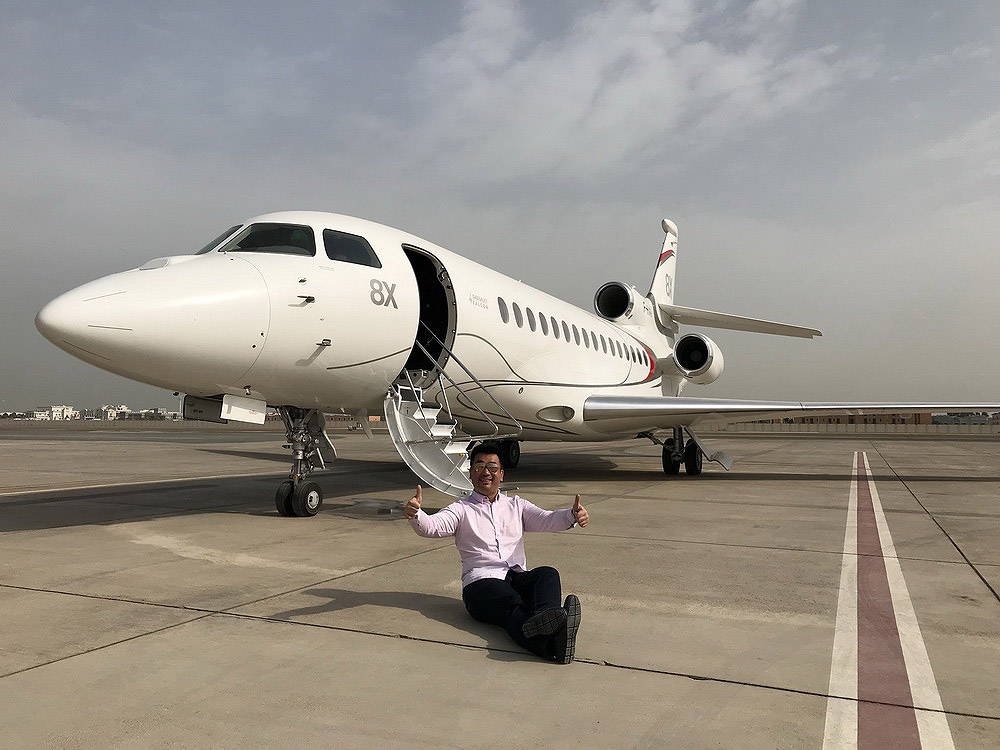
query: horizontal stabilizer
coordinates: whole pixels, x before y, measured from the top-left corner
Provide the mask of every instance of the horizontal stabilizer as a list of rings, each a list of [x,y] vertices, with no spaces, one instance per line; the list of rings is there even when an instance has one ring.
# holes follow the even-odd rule
[[[1000,403],[957,403],[819,402],[763,401],[679,397],[591,396],[584,402],[583,417],[586,422],[625,420],[633,421],[640,420],[648,427],[663,428],[711,423],[735,423],[786,417],[885,414],[995,412],[1000,411]]]
[[[658,304],[660,312],[677,323],[698,326],[806,338],[811,338],[822,335],[821,331],[811,328],[724,313],[666,304]]]

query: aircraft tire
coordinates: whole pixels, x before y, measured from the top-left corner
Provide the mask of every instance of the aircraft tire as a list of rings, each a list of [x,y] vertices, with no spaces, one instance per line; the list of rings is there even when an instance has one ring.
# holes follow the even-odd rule
[[[684,459],[685,471],[688,475],[695,476],[702,474],[703,464],[703,455],[699,447],[693,440],[689,440],[686,445]]]
[[[663,443],[662,450],[662,464],[664,473],[668,475],[676,475],[679,473],[681,462],[673,457],[674,442],[671,437]]]
[[[315,482],[300,482],[295,488],[291,497],[291,507],[294,516],[305,517],[315,516],[322,506],[323,500],[322,491],[319,485]]]
[[[501,458],[505,468],[512,469],[517,467],[520,460],[521,452],[519,442],[515,440],[505,440],[501,442],[504,454]]]
[[[280,516],[288,517],[293,515],[291,500],[294,488],[293,481],[287,480],[279,484],[275,496],[275,507]]]

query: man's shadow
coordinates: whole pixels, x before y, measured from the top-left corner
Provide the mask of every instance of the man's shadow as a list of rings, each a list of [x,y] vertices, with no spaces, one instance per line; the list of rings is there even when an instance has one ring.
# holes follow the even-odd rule
[[[316,605],[274,613],[271,618],[283,620],[293,620],[301,617],[345,610],[365,605],[414,611],[460,631],[471,633],[483,638],[489,658],[501,661],[538,661],[537,657],[523,650],[509,638],[502,628],[474,620],[466,611],[461,599],[410,591],[355,591],[343,589],[317,588],[300,592],[321,599]],[[473,644],[455,641],[456,645],[477,647]]]

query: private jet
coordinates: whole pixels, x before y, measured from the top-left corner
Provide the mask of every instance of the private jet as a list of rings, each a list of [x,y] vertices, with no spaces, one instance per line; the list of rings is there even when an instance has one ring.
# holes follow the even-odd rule
[[[422,482],[452,496],[470,493],[467,452],[477,440],[500,440],[506,467],[518,465],[521,441],[608,441],[642,437],[662,446],[663,473],[701,475],[705,459],[731,469],[732,456],[708,448],[694,431],[699,425],[810,415],[1000,410],[1000,404],[858,403],[806,403],[683,397],[685,385],[714,383],[724,368],[719,346],[702,332],[680,332],[681,325],[808,338],[822,335],[817,329],[674,305],[678,229],[671,220],[661,221],[664,238],[648,293],[614,280],[597,288],[591,313],[411,234],[370,221],[338,214],[305,211],[264,214],[231,227],[195,253],[156,258],[134,269],[100,278],[55,298],[38,313],[35,326],[52,343],[81,360],[128,378],[184,394],[184,418],[263,423],[269,407],[281,414],[293,460],[289,477],[276,489],[275,506],[281,516],[314,516],[322,505],[323,491],[312,475],[337,453],[325,427],[325,414],[352,414],[370,436],[369,415],[382,415],[401,458]]]

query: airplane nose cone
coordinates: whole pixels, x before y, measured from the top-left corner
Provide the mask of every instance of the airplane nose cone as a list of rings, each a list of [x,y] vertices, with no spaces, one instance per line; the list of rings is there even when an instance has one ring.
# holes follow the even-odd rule
[[[58,346],[65,334],[71,332],[74,321],[69,306],[63,302],[63,295],[51,301],[40,310],[35,318],[36,329],[47,339]]]
[[[35,319],[36,327],[48,340],[74,356],[102,368],[139,381],[190,393],[218,393],[233,385],[251,367],[263,348],[269,322],[269,299],[263,279],[255,267],[237,258],[214,256],[115,274],[89,283],[61,295],[44,306]]]
[[[109,357],[98,352],[89,350],[86,344],[101,343],[94,341],[96,329],[91,330],[92,323],[100,326],[105,316],[93,316],[97,305],[91,304],[95,296],[93,287],[106,280],[101,280],[70,291],[56,298],[44,306],[36,315],[35,326],[42,335],[57,346],[78,357],[97,364],[103,361],[111,361]]]

